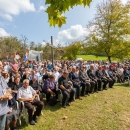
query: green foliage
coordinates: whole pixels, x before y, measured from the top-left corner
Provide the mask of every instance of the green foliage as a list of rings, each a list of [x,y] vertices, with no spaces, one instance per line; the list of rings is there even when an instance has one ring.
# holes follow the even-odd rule
[[[75,60],[77,55],[80,54],[81,50],[82,50],[82,46],[84,46],[79,42],[74,42],[72,43],[68,46],[64,48],[64,53],[62,57],[63,58],[67,58],[69,60]]]
[[[86,43],[84,46],[86,50],[86,52],[93,52],[99,54],[105,54],[108,58],[108,59],[111,63],[111,57],[115,57],[122,58],[126,56],[130,50],[130,45],[128,41],[128,37],[130,36],[130,23],[129,25],[130,18],[130,14],[129,16],[130,10],[130,5],[128,2],[125,6],[121,1],[122,0],[106,0],[99,4],[98,4],[96,8],[97,8],[96,14],[94,20],[89,23],[88,28],[90,29],[90,33],[89,34],[86,38]]]
[[[46,10],[46,12],[48,15],[48,21],[50,25],[50,26],[54,26],[54,28],[57,24],[60,28],[63,24],[66,24],[66,18],[63,14],[67,11],[69,11],[69,9],[74,7],[75,6],[80,5],[89,6],[92,1],[93,0],[46,0],[45,4],[48,5],[49,5]]]
[[[2,58],[2,59],[6,57],[6,55],[9,55],[9,58],[13,59],[11,58],[13,58],[15,53],[18,52],[24,52],[22,47],[22,43],[21,40],[17,39],[17,37],[9,36],[11,37],[0,37],[0,58]]]

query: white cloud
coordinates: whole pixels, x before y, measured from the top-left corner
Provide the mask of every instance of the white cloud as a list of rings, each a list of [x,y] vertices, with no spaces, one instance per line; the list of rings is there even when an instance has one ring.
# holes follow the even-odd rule
[[[12,15],[17,15],[21,12],[28,12],[33,11],[34,13],[35,9],[34,4],[29,1],[31,0],[0,0],[0,14],[3,14],[1,15],[0,16],[6,19],[11,21],[12,19]]]
[[[78,24],[76,25],[74,25],[69,28],[70,29],[64,30],[59,32],[57,37],[59,37],[55,40],[54,41],[55,46],[56,45],[60,44],[64,45],[62,44],[66,45],[64,44],[68,43],[78,40],[83,40],[84,38],[88,33],[87,29]]]
[[[40,6],[39,9],[39,13],[41,11],[45,11],[46,8],[44,6]]]
[[[8,21],[13,21],[13,17],[12,16],[8,14],[0,13],[0,16],[4,18],[5,19],[10,20]]]
[[[6,32],[3,28],[0,28],[0,37],[9,36],[10,36],[10,34]]]

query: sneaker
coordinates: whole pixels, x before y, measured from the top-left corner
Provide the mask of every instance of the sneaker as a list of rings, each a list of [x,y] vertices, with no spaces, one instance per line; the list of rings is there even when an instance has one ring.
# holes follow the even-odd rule
[[[38,119],[36,118],[34,120],[36,124],[38,121]]]
[[[35,125],[35,121],[32,120],[30,123],[30,125]]]
[[[62,105],[63,108],[66,108],[66,105]]]
[[[87,95],[90,96],[89,92]]]
[[[68,102],[68,106],[72,105],[71,104],[71,102]]]
[[[80,97],[77,99],[82,100],[82,98]]]
[[[59,102],[61,101],[57,99],[57,102]]]
[[[19,130],[17,129],[19,128],[15,127],[11,130]]]

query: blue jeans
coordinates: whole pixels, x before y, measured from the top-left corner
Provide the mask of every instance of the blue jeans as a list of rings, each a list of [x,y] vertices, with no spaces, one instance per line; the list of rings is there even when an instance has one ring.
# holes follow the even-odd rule
[[[6,117],[6,113],[5,115],[1,115],[0,118],[0,130],[5,130]]]
[[[66,105],[66,100],[68,96],[69,98],[69,93],[67,91],[63,90],[61,90],[62,92],[63,97],[62,100],[62,106]],[[75,92],[73,88],[69,88],[70,92],[70,97],[68,101],[69,102],[71,102],[73,100],[74,94]]]

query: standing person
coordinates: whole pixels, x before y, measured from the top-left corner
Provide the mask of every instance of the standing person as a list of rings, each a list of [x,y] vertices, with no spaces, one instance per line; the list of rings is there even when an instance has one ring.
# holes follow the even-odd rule
[[[0,60],[0,130],[5,130],[6,116],[6,115],[9,111],[8,102],[8,100],[12,99],[12,97],[7,89],[8,88],[7,84],[4,79],[1,75],[2,67],[2,63]]]

